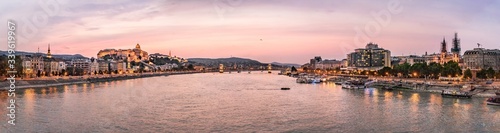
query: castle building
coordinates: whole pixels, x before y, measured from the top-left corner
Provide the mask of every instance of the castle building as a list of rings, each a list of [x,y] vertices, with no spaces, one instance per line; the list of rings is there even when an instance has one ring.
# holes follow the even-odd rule
[[[119,50],[113,49],[108,49],[100,50],[97,55],[98,58],[101,59],[110,58],[112,59],[125,60],[125,59],[130,62],[131,61],[140,62],[140,61],[149,59],[149,56],[147,52],[142,50],[139,44],[138,43],[134,49],[117,49]]]

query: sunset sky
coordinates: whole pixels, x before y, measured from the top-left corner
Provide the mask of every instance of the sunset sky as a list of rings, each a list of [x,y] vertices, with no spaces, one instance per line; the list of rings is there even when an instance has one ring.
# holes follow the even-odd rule
[[[150,53],[167,53],[171,50],[174,55],[187,58],[197,57],[218,58],[234,56],[254,59],[262,62],[305,63],[315,56],[321,56],[325,59],[342,59],[356,48],[363,47],[368,42],[373,42],[384,48],[392,51],[392,55],[402,55],[432,53],[439,52],[441,40],[446,37],[449,50],[454,32],[458,32],[462,47],[462,52],[476,47],[478,42],[486,48],[500,49],[500,43],[497,39],[500,35],[500,1],[494,0],[473,1],[469,0],[351,0],[347,1],[333,0],[160,0],[122,0],[118,1],[104,0],[83,0],[79,1],[59,0],[37,0],[33,1],[0,1],[0,17],[4,24],[10,19],[16,21],[18,27],[17,36],[19,42],[17,50],[35,52],[39,46],[41,51],[45,52],[49,43],[53,54],[81,54],[88,57],[95,57],[99,50],[108,48],[125,49],[133,48],[138,42],[144,50]],[[6,42],[6,26],[1,26],[0,39]],[[388,20],[387,15],[377,18],[376,14],[389,13],[390,20],[381,24],[379,20]],[[361,39],[356,29],[368,35]],[[0,50],[6,50],[8,46],[1,46]]]

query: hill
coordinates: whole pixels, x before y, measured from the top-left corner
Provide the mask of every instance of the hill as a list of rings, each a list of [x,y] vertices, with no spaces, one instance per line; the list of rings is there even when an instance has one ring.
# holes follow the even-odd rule
[[[85,57],[79,54],[72,55],[66,54],[53,54],[55,55],[51,55],[55,58],[59,58],[65,60],[69,60],[77,58],[88,58],[86,57]],[[32,55],[36,53],[31,52],[17,51],[16,51],[15,55]],[[0,55],[8,55],[8,52],[6,51],[1,51],[0,49]],[[43,56],[44,54],[44,56],[47,54],[42,53]]]

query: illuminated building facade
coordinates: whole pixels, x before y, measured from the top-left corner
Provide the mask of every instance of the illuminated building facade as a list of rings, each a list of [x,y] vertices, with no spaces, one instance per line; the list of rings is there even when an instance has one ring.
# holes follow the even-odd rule
[[[350,67],[354,67],[358,69],[376,70],[380,69],[384,67],[391,67],[391,52],[388,50],[383,49],[378,47],[378,44],[370,43],[368,44],[367,44],[365,48],[356,49],[355,52],[351,53],[347,55],[348,66]]]

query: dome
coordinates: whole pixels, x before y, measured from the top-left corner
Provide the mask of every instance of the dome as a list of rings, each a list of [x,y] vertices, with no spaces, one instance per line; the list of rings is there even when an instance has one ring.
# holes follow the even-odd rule
[[[138,43],[135,48],[138,49],[140,49],[140,45]]]

